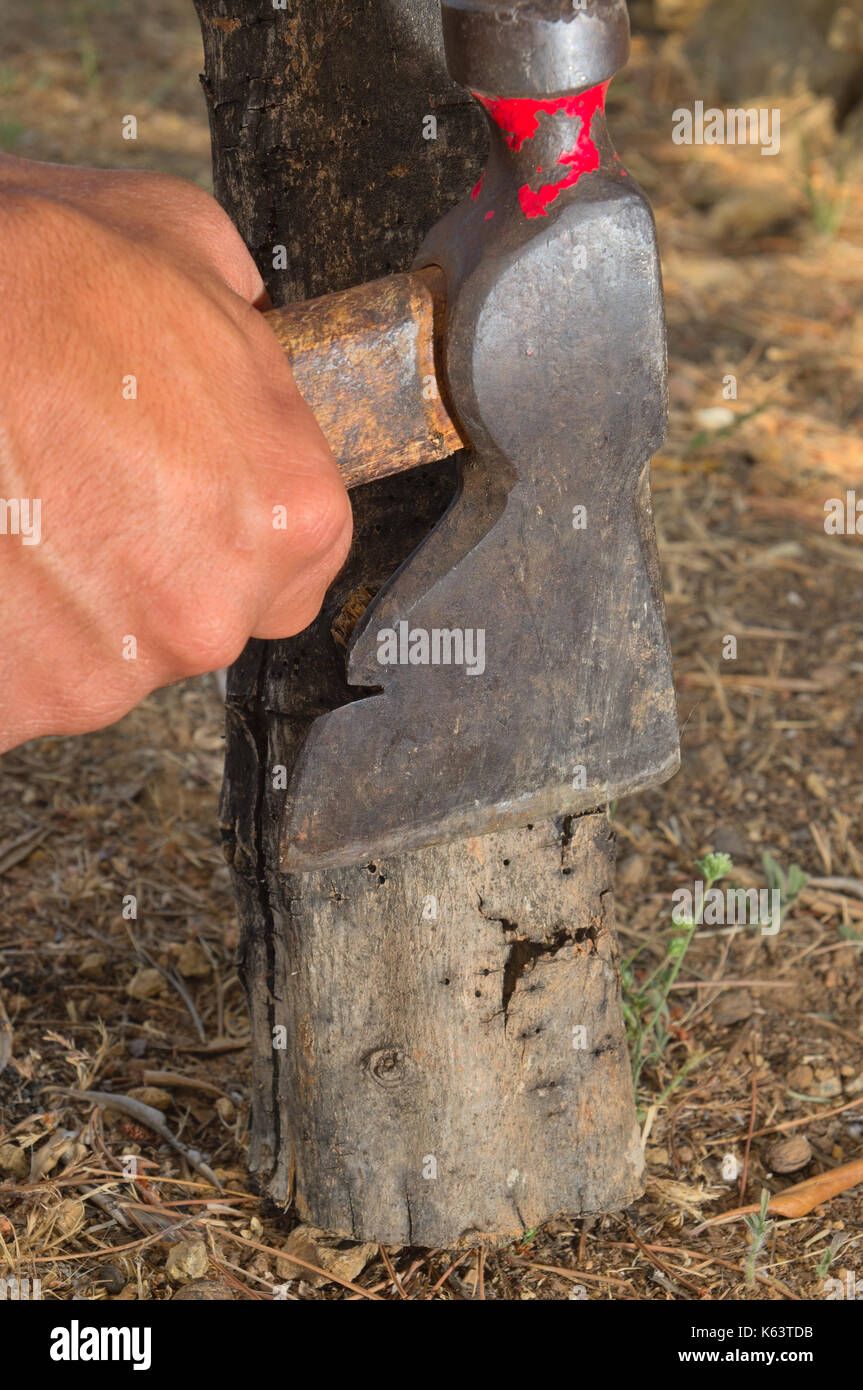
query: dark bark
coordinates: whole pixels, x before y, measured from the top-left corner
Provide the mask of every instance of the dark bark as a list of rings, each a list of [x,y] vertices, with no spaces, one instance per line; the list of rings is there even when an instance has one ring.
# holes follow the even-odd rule
[[[254,1102],[250,1162],[264,1189],[280,1201],[293,1194],[303,1217],[358,1237],[443,1246],[480,1232],[511,1235],[563,1208],[576,1212],[614,1208],[636,1196],[641,1165],[621,1017],[612,922],[613,857],[606,818],[600,814],[437,847],[367,866],[289,878],[276,869],[284,791],[273,786],[273,769],[292,766],[311,719],[364,693],[345,682],[342,614],[356,613],[442,515],[455,488],[455,463],[450,460],[355,491],[355,544],[316,624],[294,640],[248,646],[229,679],[227,764],[221,816],[227,858],[233,867],[242,927],[241,964],[252,1016]],[[486,138],[480,113],[444,71],[435,0],[288,0],[287,10],[273,10],[271,0],[196,0],[202,23],[217,195],[247,240],[275,303],[317,295],[408,268],[425,231],[477,180]],[[273,270],[273,247],[287,249],[287,270]],[[426,116],[437,118],[437,139],[422,138]],[[345,767],[345,795],[362,796]],[[273,1047],[274,1030],[284,1026],[285,1047]]]

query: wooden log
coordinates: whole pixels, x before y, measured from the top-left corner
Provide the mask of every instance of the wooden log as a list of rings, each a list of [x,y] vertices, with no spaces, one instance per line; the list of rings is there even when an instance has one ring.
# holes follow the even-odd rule
[[[275,975],[280,987],[273,1016],[288,1043],[279,1070],[277,1105],[291,1126],[296,1204],[300,1215],[318,1225],[395,1244],[448,1245],[514,1235],[562,1210],[593,1211],[626,1205],[638,1195],[641,1155],[632,1113],[630,1070],[622,1026],[612,913],[613,843],[604,814],[434,847],[363,868],[305,875],[300,898],[275,917]]]
[[[431,848],[366,866],[293,876],[278,872],[279,832],[286,780],[312,718],[369,692],[345,684],[345,613],[356,613],[443,514],[458,483],[450,460],[370,484],[354,492],[355,544],[316,624],[289,642],[250,643],[229,677],[227,761],[221,816],[226,855],[233,868],[242,928],[240,964],[250,1004],[253,1045],[253,1106],[250,1164],[263,1190],[314,1222],[356,1237],[442,1247],[488,1234],[510,1237],[557,1211],[614,1210],[637,1195],[641,1163],[615,967],[611,844],[605,815],[590,815]],[[313,297],[408,268],[424,231],[477,181],[485,154],[484,125],[476,106],[445,74],[436,0],[290,1],[290,11],[274,10],[270,0],[196,0],[202,23],[217,193],[254,253],[274,302]],[[285,270],[274,270],[276,245],[285,248]],[[362,796],[345,767],[345,794]]]

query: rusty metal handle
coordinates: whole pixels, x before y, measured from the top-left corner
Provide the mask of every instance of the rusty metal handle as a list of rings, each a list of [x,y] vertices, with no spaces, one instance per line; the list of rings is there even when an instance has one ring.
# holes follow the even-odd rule
[[[428,267],[419,272],[396,274],[352,289],[272,310],[265,314],[290,362],[299,390],[312,409],[336,457],[342,477],[349,488],[446,457],[465,446],[445,403],[438,366],[444,278],[438,267]]]

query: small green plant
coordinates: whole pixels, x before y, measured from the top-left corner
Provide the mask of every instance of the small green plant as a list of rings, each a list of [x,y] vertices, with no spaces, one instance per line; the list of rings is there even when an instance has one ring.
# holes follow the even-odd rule
[[[762,864],[768,889],[778,891],[780,896],[780,926],[808,882],[808,875],[794,863],[789,867],[787,875],[767,851],[761,855]]]
[[[631,1059],[634,1085],[637,1093],[644,1067],[658,1065],[664,1054],[673,1030],[668,999],[699,922],[690,916],[669,940],[664,959],[644,980],[637,980],[635,964],[641,948],[622,963],[623,1011]],[[706,893],[718,880],[732,872],[733,864],[729,855],[712,851],[694,864],[704,881]],[[659,1103],[665,1100],[695,1066],[702,1060],[704,1053],[697,1053],[690,1058],[660,1094]]]
[[[839,934],[842,939],[854,945],[863,945],[863,933],[854,929],[853,927],[847,926],[843,923],[840,923],[838,929]]]
[[[854,1232],[839,1232],[834,1234],[822,1253],[815,1266],[816,1275],[822,1280],[826,1279],[832,1264],[838,1257],[844,1247],[855,1241]]]
[[[688,458],[711,441],[720,438],[730,436],[745,423],[758,415],[768,408],[768,403],[764,403],[748,411],[736,416],[734,422],[713,431],[707,430],[697,431],[686,446],[684,452],[684,457]]]
[[[94,92],[98,90],[101,84],[101,57],[98,49],[88,33],[79,39],[78,50],[79,60],[89,92]]]
[[[849,202],[849,196],[845,186],[846,178],[844,166],[837,167],[834,184],[830,189],[816,183],[813,177],[813,163],[806,140],[801,141],[801,150],[804,173],[803,180],[810,220],[817,233],[831,240],[836,237],[841,227]]]
[[[11,151],[17,147],[24,133],[24,127],[22,123],[13,119],[0,119],[0,148]]]
[[[749,1234],[749,1242],[744,1266],[746,1288],[752,1288],[755,1284],[757,1268],[757,1260],[773,1224],[767,1221],[767,1211],[770,1195],[766,1189],[762,1189],[759,1211],[743,1218]]]

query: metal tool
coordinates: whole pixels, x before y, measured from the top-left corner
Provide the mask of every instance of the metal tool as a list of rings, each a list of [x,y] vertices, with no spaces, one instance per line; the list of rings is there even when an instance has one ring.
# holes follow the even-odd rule
[[[665,435],[666,373],[662,294],[653,220],[645,196],[620,164],[607,135],[604,107],[607,85],[628,57],[628,19],[624,0],[592,0],[582,9],[567,0],[443,0],[444,34],[449,71],[483,103],[492,141],[486,172],[471,194],[432,230],[417,256],[417,271],[443,274],[441,408],[465,441],[459,494],[441,521],[367,608],[350,641],[348,683],[381,691],[326,714],[314,722],[291,777],[283,822],[282,868],[292,872],[344,865],[591,808],[669,777],[679,765],[678,732],[648,483],[649,461]]]

